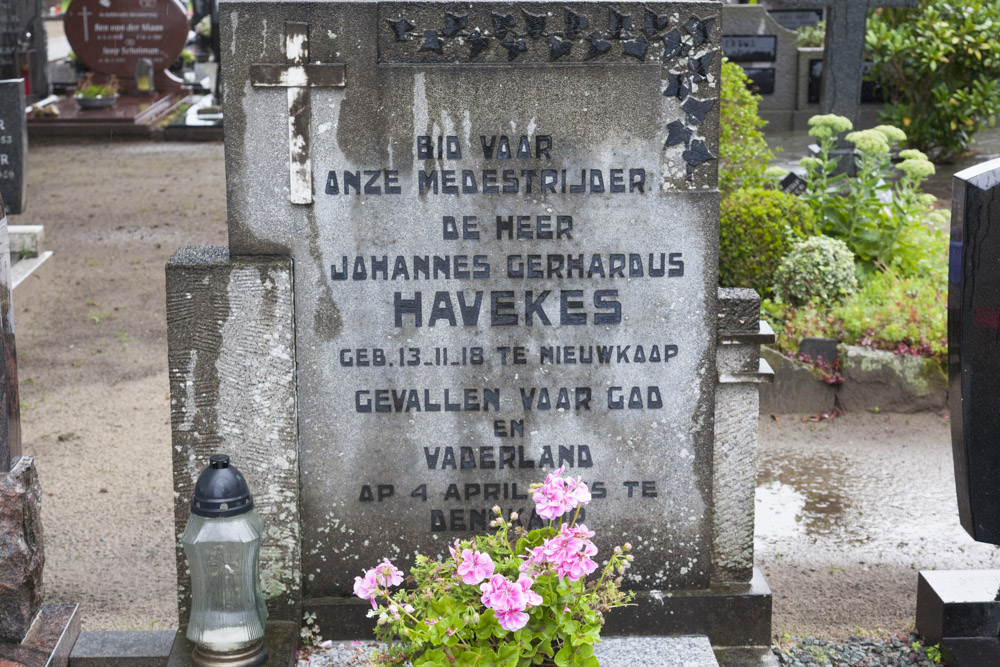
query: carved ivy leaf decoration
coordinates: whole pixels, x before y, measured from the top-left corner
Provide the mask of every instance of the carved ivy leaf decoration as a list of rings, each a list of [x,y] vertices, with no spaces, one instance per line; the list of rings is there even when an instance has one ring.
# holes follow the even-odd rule
[[[689,147],[683,152],[682,156],[688,166],[688,173],[691,174],[692,168],[711,160],[716,159],[708,150],[704,142],[700,140],[694,140]]]
[[[405,19],[401,19],[395,20],[391,19],[387,19],[394,33],[396,42],[406,41],[408,38],[408,33],[412,31],[415,27],[412,23]]]
[[[514,61],[519,55],[528,49],[524,40],[515,40],[512,35],[508,34],[507,37],[502,44],[507,49],[508,55],[508,61]]]
[[[685,126],[680,120],[671,122],[667,127],[668,131],[668,136],[665,143],[664,148],[670,147],[681,144],[687,145],[693,135],[693,131]]]
[[[714,17],[703,19],[692,16],[684,25],[685,30],[693,37],[693,46],[696,47],[708,41],[711,28],[714,21]]]
[[[696,76],[695,81],[697,82],[703,80],[707,77],[713,59],[716,51],[712,51],[698,58],[689,59],[689,68]]]
[[[570,54],[573,42],[565,40],[555,35],[548,36],[548,41],[550,48],[550,60],[555,61],[562,57]]]
[[[679,55],[687,55],[691,48],[690,44],[686,43],[678,30],[672,30],[663,37],[662,40],[664,45],[663,62],[666,62]]]
[[[588,50],[587,59],[592,58],[606,53],[610,50],[611,46],[610,42],[606,41],[599,32],[592,32],[588,38],[590,46]]]
[[[610,35],[616,39],[622,39],[622,32],[630,33],[632,30],[632,20],[630,15],[624,14],[613,8],[609,8]]]
[[[545,29],[547,16],[544,14],[533,14],[526,11],[522,10],[526,23],[528,35],[534,38],[539,37]]]
[[[514,26],[514,19],[512,15],[505,15],[494,12],[491,15],[494,28],[494,33],[497,38],[502,39],[506,38],[508,30]]]
[[[644,32],[647,37],[651,37],[656,33],[665,28],[669,23],[669,17],[658,15],[647,8],[644,14]]]
[[[699,100],[693,97],[689,97],[682,105],[682,109],[686,112],[688,121],[693,125],[700,125],[704,120],[709,111],[715,103],[715,99],[705,100]]]
[[[484,51],[488,49],[490,43],[488,38],[482,36],[478,30],[475,30],[467,39],[470,49],[470,58],[475,58]]]
[[[439,54],[443,53],[443,43],[436,30],[426,30],[424,33],[424,40],[419,50],[422,51],[433,51]]]
[[[648,48],[648,43],[645,37],[641,34],[638,36],[624,42],[624,52],[625,54],[636,58],[641,61],[644,61]]]
[[[565,38],[574,39],[578,38],[581,32],[589,26],[589,20],[586,16],[579,14],[568,8],[566,10],[566,21]]]
[[[690,94],[691,88],[686,75],[678,74],[669,74],[667,86],[664,91],[663,95],[667,97],[676,97],[682,100]]]
[[[442,35],[446,37],[453,37],[466,27],[467,23],[467,15],[457,15],[448,11],[445,15],[445,27],[442,31]]]

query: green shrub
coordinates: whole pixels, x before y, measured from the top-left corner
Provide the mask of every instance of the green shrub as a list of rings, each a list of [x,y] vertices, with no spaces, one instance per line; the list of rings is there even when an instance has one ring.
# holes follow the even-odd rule
[[[797,45],[800,47],[823,47],[825,43],[826,21],[820,21],[813,25],[808,25],[800,26],[797,30]]]
[[[853,254],[843,241],[824,236],[814,236],[796,244],[781,262],[775,274],[774,293],[782,300],[792,304],[800,305],[815,299],[819,302],[832,305],[841,302],[856,291],[857,287]]]
[[[720,132],[718,188],[723,193],[731,192],[737,188],[763,186],[770,180],[765,177],[765,171],[775,156],[764,140],[763,128],[766,123],[758,116],[758,104],[760,97],[748,89],[749,80],[740,66],[723,58],[722,67],[722,89],[720,95]]]
[[[866,277],[879,267],[892,269],[904,275],[916,275],[927,271],[933,262],[932,249],[936,247],[934,236],[941,234],[929,225],[942,223],[932,206],[936,198],[921,191],[921,183],[936,170],[924,154],[912,148],[898,153],[903,160],[894,167],[890,158],[893,145],[906,140],[906,134],[895,126],[881,125],[873,129],[847,133],[845,138],[860,150],[856,177],[849,178],[843,173],[833,176],[838,160],[830,155],[839,135],[852,127],[849,119],[834,115],[811,117],[809,134],[819,140],[820,152],[816,157],[804,157],[799,163],[806,168],[807,189],[803,196],[814,212],[819,228],[824,234],[844,241],[857,258],[859,272]]]
[[[720,216],[719,282],[723,287],[752,287],[763,296],[770,295],[774,271],[795,242],[805,237],[814,227],[812,212],[807,204],[799,198],[779,191],[755,187],[736,190],[722,200]]]
[[[885,272],[876,272],[855,295],[840,305],[828,307],[816,301],[797,306],[766,300],[762,303],[763,316],[772,326],[778,336],[774,347],[788,356],[795,356],[804,337],[833,337],[848,345],[859,345],[909,355],[931,357],[945,365],[947,357],[947,285],[945,258],[946,247],[938,246],[941,255],[938,268],[921,276],[901,277]]]
[[[995,39],[1000,25],[1000,3],[995,0],[922,0],[916,9],[885,9],[874,13],[868,23],[866,47],[874,62],[873,76],[892,96],[882,115],[883,121],[905,129],[910,146],[925,152],[938,161],[952,159],[967,149],[977,131],[993,123],[993,114],[1000,112],[1000,90],[996,83],[1000,75],[1000,43]]]

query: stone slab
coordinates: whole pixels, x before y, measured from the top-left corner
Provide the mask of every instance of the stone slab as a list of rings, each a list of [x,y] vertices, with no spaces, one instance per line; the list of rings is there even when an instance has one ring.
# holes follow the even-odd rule
[[[661,592],[641,592],[636,595],[636,606],[611,611],[607,616],[605,631],[607,635],[640,636],[705,634],[715,647],[758,647],[770,645],[771,637],[772,594],[761,572],[755,568],[750,583],[719,584],[708,590],[671,593]],[[303,600],[303,612],[314,613],[322,636],[334,640],[367,638],[372,636],[372,620],[366,615],[371,608],[366,600],[336,597]]]
[[[264,640],[269,652],[265,667],[295,667],[299,635],[299,623],[287,621],[267,621]],[[191,655],[194,646],[185,636],[185,629],[181,629],[176,634],[168,659],[166,663],[167,667],[192,667]]]
[[[296,437],[295,346],[292,325],[293,309],[291,261],[286,258],[230,259],[227,248],[181,248],[167,264],[168,361],[170,377],[176,535],[181,535],[187,523],[194,482],[212,454],[227,453],[246,478],[255,499],[255,508],[264,525],[261,559],[261,580],[272,619],[299,620],[297,606],[300,590],[298,495],[299,473]],[[189,605],[189,575],[183,550],[178,546],[179,619],[186,624]]]
[[[711,474],[715,383],[717,208],[714,167],[720,27],[717,3],[570,3],[540,15],[535,5],[475,3],[461,13],[445,3],[231,2],[220,4],[224,59],[229,237],[232,255],[289,254],[294,262],[304,588],[306,599],[351,595],[354,576],[387,556],[406,566],[416,550],[435,554],[453,539],[486,526],[494,502],[532,522],[526,490],[566,459],[598,491],[585,519],[591,529],[633,539],[637,587],[707,589],[711,568]],[[346,86],[309,85],[289,90],[249,83],[257,65],[287,63],[285,31],[308,23],[308,64],[346,68]],[[637,268],[617,277],[522,274],[518,264],[534,252],[588,256],[684,261],[671,276]],[[542,362],[543,348],[642,345],[644,357],[655,344],[678,346],[671,362],[594,364]],[[309,109],[290,146],[287,132],[291,94]],[[562,216],[574,218],[572,237],[546,238],[544,229]],[[524,216],[525,229],[497,238],[496,217]],[[627,187],[598,184],[613,168],[637,180]],[[440,269],[420,277],[413,256],[436,258]],[[506,192],[482,191],[511,166]],[[576,397],[593,398],[566,409],[556,403],[560,392]],[[503,350],[525,349],[529,362],[503,361]],[[542,409],[525,409],[520,390],[535,392],[529,406],[546,394]],[[568,180],[540,191],[541,173],[561,180],[564,169]],[[529,306],[545,295],[544,315]],[[639,188],[644,173],[657,185]],[[463,232],[451,237],[448,218]],[[659,387],[673,387],[659,404]],[[453,276],[442,268],[459,261]],[[477,231],[463,228],[475,216]]]
[[[773,383],[760,385],[759,404],[760,414],[813,414],[833,411],[836,406],[838,388],[818,380],[810,365],[786,357],[773,349],[764,347],[761,351],[761,356],[774,370],[775,378]]]
[[[70,667],[161,667],[166,664],[177,633],[171,630],[161,631],[85,631],[81,633],[70,655]]]
[[[32,457],[20,456],[9,473],[0,473],[0,643],[18,643],[22,641],[35,621],[42,601],[42,571],[44,563],[43,535],[41,521],[41,492],[36,469]]]
[[[599,660],[601,667],[632,667],[636,665],[648,665],[652,667],[718,667],[719,664],[714,654],[708,637],[701,635],[691,636],[657,637],[605,637],[595,648],[595,656]]]
[[[1000,603],[997,598],[1000,587],[1000,570],[919,571],[917,593],[916,627],[927,645],[936,644],[949,637],[966,638],[1000,637]]]
[[[906,413],[928,410],[943,410],[947,408],[948,390],[948,381],[938,362],[924,357],[901,356],[885,350],[872,350],[857,346],[844,346],[844,355],[841,361],[841,372],[845,380],[839,392],[840,401],[845,409],[855,411],[868,411],[873,410]]]
[[[988,665],[1000,665],[1000,639],[993,637],[979,637],[977,638],[949,638],[944,640],[941,645],[942,662],[950,667],[978,667]]]
[[[0,197],[7,214],[21,214],[27,203],[27,130],[24,112],[26,104],[23,79],[0,80]]]
[[[41,606],[28,633],[20,644],[0,644],[0,665],[7,667],[68,667],[71,651],[80,633],[81,617],[78,604],[46,604]]]
[[[9,248],[9,252],[16,255],[25,254],[36,257],[44,252],[44,225],[8,225]]]
[[[726,4],[723,9],[725,38],[730,40],[733,49],[741,58],[738,62],[750,74],[767,78],[768,89],[759,90],[762,96],[759,105],[760,111],[783,110],[795,110],[798,93],[798,67],[797,34],[779,24],[762,5],[734,5]]]

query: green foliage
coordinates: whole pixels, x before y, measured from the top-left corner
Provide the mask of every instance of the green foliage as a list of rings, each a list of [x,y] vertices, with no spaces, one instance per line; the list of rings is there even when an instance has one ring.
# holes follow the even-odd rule
[[[93,79],[94,73],[90,72],[83,78],[78,81],[74,97],[89,98],[99,98],[112,97],[118,94],[119,87],[119,82],[116,76],[112,75],[106,82],[100,83],[96,83]]]
[[[458,557],[432,559],[418,553],[411,571],[414,587],[390,593],[386,590],[378,594],[386,599],[370,615],[377,618],[376,637],[390,646],[375,655],[373,665],[411,664],[415,667],[451,667],[458,665],[525,667],[544,664],[562,667],[600,667],[592,649],[599,640],[605,611],[627,605],[634,596],[620,589],[621,576],[632,560],[627,543],[624,548],[616,548],[610,555],[598,581],[587,582],[585,577],[574,581],[551,572],[536,572],[529,587],[542,598],[541,604],[528,608],[528,623],[515,631],[504,630],[493,609],[483,606],[481,585],[465,584],[456,572]],[[492,576],[501,575],[510,581],[518,580],[529,551],[560,535],[562,520],[528,532],[522,527],[514,528],[512,521],[505,521],[495,507],[497,532],[457,542],[451,547],[457,555],[468,549],[490,555],[495,566]]]
[[[848,345],[858,345],[905,354],[931,357],[945,364],[947,351],[947,282],[945,266],[946,245],[942,244],[936,249],[940,254],[937,267],[926,275],[902,278],[889,272],[878,272],[872,275],[857,293],[845,303],[834,306],[814,300],[800,307],[766,300],[761,304],[766,317],[778,333],[775,347],[788,356],[796,355],[801,340],[806,337],[833,337]]]
[[[922,0],[916,9],[882,9],[869,19],[865,45],[874,62],[873,77],[890,92],[891,100],[881,117],[886,122],[906,129],[909,145],[928,153],[937,161],[950,160],[967,149],[977,131],[993,123],[993,115],[1000,112],[1000,88],[995,84],[1000,75],[1000,44],[995,40],[1000,23],[1000,4],[995,0]]]
[[[932,207],[935,197],[922,193],[921,183],[934,172],[934,165],[919,150],[904,150],[899,155],[905,159],[894,168],[891,159],[891,149],[908,136],[895,126],[881,125],[873,129],[847,133],[846,140],[854,144],[860,152],[856,177],[849,178],[843,173],[833,175],[839,159],[830,155],[839,134],[851,128],[850,120],[837,116],[829,115],[810,118],[810,134],[819,140],[820,152],[817,157],[803,158],[799,163],[806,168],[807,191],[803,196],[813,210],[820,229],[824,234],[844,241],[859,261],[859,271],[865,277],[879,267],[888,268],[906,275],[915,275],[927,271],[932,260],[929,250],[941,232],[930,226],[930,222],[940,222]]]
[[[748,89],[749,80],[740,66],[723,58],[722,67],[722,89],[720,95],[720,131],[718,188],[723,193],[728,193],[739,187],[761,187],[770,181],[764,176],[767,168],[775,155],[768,147],[764,138],[763,129],[766,123],[758,116],[758,104],[760,97]]]
[[[853,254],[843,241],[824,236],[814,236],[796,244],[782,261],[775,274],[774,292],[780,300],[799,305],[815,299],[819,302],[829,304],[839,303],[856,291],[857,287]]]
[[[812,26],[807,25],[797,28],[797,45],[800,47],[823,47],[825,42],[826,25],[825,21],[820,21]]]
[[[799,198],[779,191],[756,187],[737,190],[722,200],[720,216],[719,277],[720,285],[726,287],[751,287],[763,295],[771,294],[773,272],[795,242],[814,232],[814,218],[809,206]]]

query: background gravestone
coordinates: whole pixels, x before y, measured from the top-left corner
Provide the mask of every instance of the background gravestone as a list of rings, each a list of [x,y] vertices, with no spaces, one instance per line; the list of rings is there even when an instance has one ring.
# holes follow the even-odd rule
[[[48,95],[49,87],[47,69],[47,41],[44,17],[44,0],[0,0],[0,79],[25,78],[24,86],[29,99],[36,100]]]
[[[641,604],[608,632],[706,632],[722,646],[766,644],[770,633],[770,593],[752,568],[753,476],[759,378],[759,301],[754,293],[717,294],[719,4],[698,2],[599,4],[475,3],[461,8],[435,4],[232,1],[220,5],[224,58],[229,248],[182,248],[167,266],[167,295],[177,527],[183,529],[191,486],[209,452],[226,451],[248,478],[267,528],[262,570],[271,610],[294,619],[299,603],[318,614],[325,634],[368,636],[365,602],[352,597],[353,577],[385,556],[407,565],[418,551],[437,555],[456,538],[487,529],[492,505],[519,512],[523,525],[537,526],[528,487],[560,465],[589,483],[595,496],[584,521],[608,540],[633,542],[637,555],[630,585],[641,591]],[[180,556],[181,618],[186,618],[187,579]]]
[[[730,5],[725,8],[723,50],[729,59],[741,65],[762,97],[758,107],[762,113],[795,110],[797,102],[798,66],[797,33],[780,26],[762,6],[748,5]]]
[[[23,211],[26,203],[27,184],[26,171],[27,143],[27,130],[25,116],[26,99],[23,79],[0,80],[0,193],[9,214],[18,214]]]
[[[134,86],[135,66],[137,59],[144,58],[151,60],[156,74],[155,83],[157,90],[178,87],[182,82],[167,70],[180,54],[186,42],[189,29],[185,10],[178,0],[73,0],[66,11],[64,21],[66,37],[80,61],[97,73],[117,76],[127,90]]]

